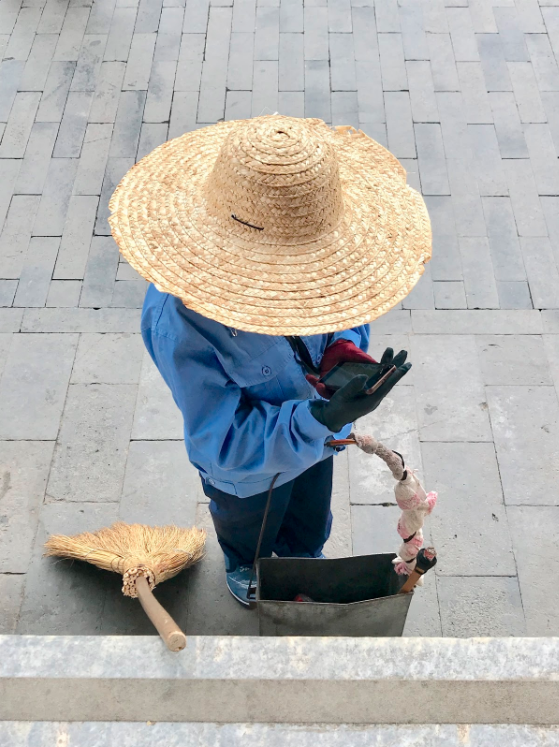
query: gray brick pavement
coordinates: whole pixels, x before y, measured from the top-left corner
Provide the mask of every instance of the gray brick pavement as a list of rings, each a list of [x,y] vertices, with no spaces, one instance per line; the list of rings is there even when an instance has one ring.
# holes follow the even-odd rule
[[[363,425],[403,452],[441,497],[429,529],[441,553],[440,568],[415,601],[406,633],[419,635],[558,634],[559,608],[540,571],[555,558],[557,431],[559,373],[559,6],[548,0],[421,0],[224,0],[100,0],[68,3],[48,0],[1,5],[0,27],[0,475],[12,475],[3,502],[9,519],[0,557],[0,584],[5,602],[0,629],[21,632],[146,632],[120,597],[117,581],[87,570],[46,563],[40,557],[44,531],[94,528],[120,516],[126,520],[208,523],[206,499],[184,453],[180,416],[139,337],[139,311],[146,284],[118,255],[107,224],[108,199],[126,169],[166,139],[215,121],[275,111],[359,126],[402,158],[410,183],[424,193],[433,225],[434,260],[403,306],[374,323],[371,350],[378,355],[387,344],[408,348],[415,368],[393,398]],[[391,501],[390,479],[354,451],[342,457],[336,475],[336,534],[331,547],[351,551],[350,522],[355,553],[397,547],[393,508],[375,504]],[[254,633],[255,621],[234,606],[222,588],[220,551],[212,537],[206,562],[163,594],[189,632],[206,632],[209,614],[215,631]]]

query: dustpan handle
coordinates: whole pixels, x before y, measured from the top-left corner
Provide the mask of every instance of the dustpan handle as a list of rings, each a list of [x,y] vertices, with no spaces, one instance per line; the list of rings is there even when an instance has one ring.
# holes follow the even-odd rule
[[[252,585],[256,569],[256,565],[259,558],[261,546],[266,528],[268,515],[271,504],[274,486],[281,473],[277,473],[272,480],[268,492],[266,505],[256,549],[247,592],[247,597],[251,606],[256,602],[253,599],[253,589]]]
[[[166,610],[161,605],[156,599],[151,590],[145,576],[141,575],[136,579],[136,591],[141,604],[148,617],[155,627],[168,648],[173,652],[177,652],[185,648],[186,644],[186,636]]]

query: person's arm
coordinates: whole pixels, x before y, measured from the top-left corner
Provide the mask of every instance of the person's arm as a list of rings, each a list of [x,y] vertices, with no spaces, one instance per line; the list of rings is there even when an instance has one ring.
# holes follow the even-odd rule
[[[334,333],[331,344],[335,343],[337,341],[342,339],[351,341],[356,347],[360,348],[363,352],[367,352],[369,344],[370,330],[370,325],[366,324],[347,330]]]
[[[322,457],[325,439],[333,433],[310,414],[309,401],[291,400],[277,407],[262,401],[253,402],[243,398],[242,391],[236,383],[229,378],[221,366],[211,346],[176,340],[150,332],[146,345],[183,415],[186,436],[197,452],[206,455],[207,461],[224,470],[271,474],[310,467]]]

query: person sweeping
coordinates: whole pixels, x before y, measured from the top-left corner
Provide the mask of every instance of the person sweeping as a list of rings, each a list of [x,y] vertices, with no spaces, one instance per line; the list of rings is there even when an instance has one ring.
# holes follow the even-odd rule
[[[405,351],[386,350],[378,363],[368,355],[369,323],[399,303],[417,283],[431,254],[431,228],[423,198],[406,184],[405,171],[394,156],[367,136],[348,127],[331,129],[323,121],[272,115],[208,126],[163,144],[132,168],[116,189],[110,203],[112,233],[125,259],[151,283],[144,301],[141,326],[144,342],[183,416],[185,444],[190,462],[198,469],[225,561],[226,583],[236,600],[248,606],[249,583],[269,490],[273,492],[259,556],[320,558],[332,524],[331,501],[334,450],[328,442],[348,436],[353,421],[375,410],[410,368]]]

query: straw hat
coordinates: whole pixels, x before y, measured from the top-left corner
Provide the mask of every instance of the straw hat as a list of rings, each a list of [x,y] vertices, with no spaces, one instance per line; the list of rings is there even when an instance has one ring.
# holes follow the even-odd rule
[[[179,297],[187,307],[207,317],[240,330],[275,335],[307,335],[342,330],[374,320],[402,300],[417,283],[432,252],[429,216],[421,196],[406,184],[406,172],[394,156],[363,133],[348,127],[331,129],[321,120],[269,115],[246,120],[224,122],[191,132],[160,146],[134,166],[121,181],[110,201],[112,233],[123,255],[138,272],[160,290]]]

